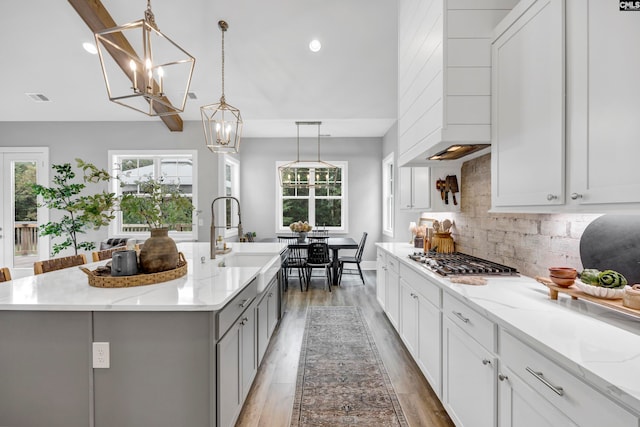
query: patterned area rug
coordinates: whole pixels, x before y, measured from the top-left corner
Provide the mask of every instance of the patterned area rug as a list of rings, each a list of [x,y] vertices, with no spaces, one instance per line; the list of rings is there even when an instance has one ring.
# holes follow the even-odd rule
[[[300,358],[291,427],[330,426],[409,426],[404,415],[369,330],[358,307],[308,307],[306,323]]]

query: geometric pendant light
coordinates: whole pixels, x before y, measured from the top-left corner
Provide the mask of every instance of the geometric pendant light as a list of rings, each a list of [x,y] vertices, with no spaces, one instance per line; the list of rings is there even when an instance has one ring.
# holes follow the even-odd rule
[[[143,19],[137,21],[96,32],[95,37],[109,99],[114,102],[141,112],[150,116],[161,116],[177,114],[184,111],[195,62],[195,58],[161,32],[156,24],[149,0],[147,0],[147,7]]]
[[[240,144],[243,122],[241,117],[240,110],[226,103],[224,88],[224,68],[225,64],[224,37],[228,27],[227,22],[220,20],[218,25],[222,33],[222,94],[219,103],[207,105],[200,107],[205,138],[205,142],[208,149],[215,153],[238,153]]]
[[[320,126],[322,122],[318,121],[297,121],[297,155],[296,160],[282,165],[278,167],[278,174],[280,182],[281,188],[316,188],[326,186],[333,186],[341,179],[340,176],[341,171],[339,167],[320,159]],[[318,131],[317,142],[317,158],[310,160],[300,160],[300,125],[306,125],[317,126]]]

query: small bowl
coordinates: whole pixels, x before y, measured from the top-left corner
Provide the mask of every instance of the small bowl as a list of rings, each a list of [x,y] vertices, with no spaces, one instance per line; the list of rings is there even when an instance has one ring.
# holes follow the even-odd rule
[[[550,267],[549,270],[551,276],[554,277],[564,279],[575,279],[577,276],[577,271],[575,268],[565,267]]]
[[[575,281],[575,279],[573,278],[559,278],[554,276],[550,276],[550,279],[557,285],[561,287],[568,287],[572,285]]]

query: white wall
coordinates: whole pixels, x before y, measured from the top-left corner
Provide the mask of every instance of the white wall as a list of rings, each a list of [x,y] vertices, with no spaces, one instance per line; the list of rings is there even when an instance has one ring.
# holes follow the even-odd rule
[[[324,137],[321,141],[321,159],[325,161],[348,161],[348,193],[349,205],[348,232],[345,234],[358,242],[363,232],[368,232],[363,261],[375,261],[375,249],[373,243],[382,239],[381,226],[381,166],[382,138],[328,138]],[[242,217],[244,231],[256,231],[258,240],[276,236],[276,161],[296,161],[296,138],[248,138],[243,140],[240,148]],[[316,140],[301,138],[300,143],[301,151],[300,160],[316,159]]]
[[[0,146],[46,146],[50,148],[50,164],[60,164],[68,162],[75,166],[75,158],[80,158],[101,168],[108,168],[107,152],[111,149],[198,149],[198,197],[199,207],[202,211],[199,216],[203,221],[203,226],[198,227],[198,236],[201,241],[209,241],[210,203],[217,194],[217,157],[206,148],[200,122],[185,122],[183,132],[170,132],[158,118],[142,122],[0,122]],[[86,233],[86,240],[100,241],[109,235],[106,227],[94,232]],[[56,216],[52,211],[51,220],[55,220]],[[50,178],[54,174],[50,170]]]

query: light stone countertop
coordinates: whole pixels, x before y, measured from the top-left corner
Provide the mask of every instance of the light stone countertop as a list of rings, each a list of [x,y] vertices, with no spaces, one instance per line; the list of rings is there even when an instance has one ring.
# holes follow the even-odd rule
[[[489,279],[487,285],[477,286],[453,283],[448,279],[434,273],[407,257],[417,249],[406,243],[375,243],[378,247],[396,256],[401,263],[419,272],[432,282],[441,286],[443,290],[464,301],[477,311],[534,348],[620,403],[640,414],[640,318],[627,315],[580,300],[573,300],[567,295],[561,294],[556,302],[549,298],[548,288],[527,276],[484,276]]]
[[[219,263],[226,257],[236,254],[253,254],[278,256],[287,246],[279,243],[229,243],[232,251],[224,256],[218,255],[213,260],[209,259],[209,242],[199,242],[195,243],[178,243],[178,250],[184,254],[188,264],[188,274],[180,278],[163,283],[127,288],[96,288],[89,285],[87,275],[77,267],[16,279],[8,282],[0,283],[0,310],[87,311],[216,311],[220,309],[254,279],[260,271],[260,267],[218,267]],[[92,270],[106,261],[84,265]]]

